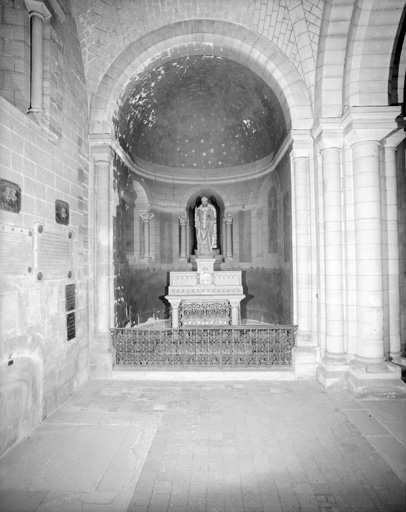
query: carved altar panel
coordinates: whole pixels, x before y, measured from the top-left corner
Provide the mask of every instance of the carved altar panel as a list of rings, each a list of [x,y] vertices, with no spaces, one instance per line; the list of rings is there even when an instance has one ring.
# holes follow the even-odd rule
[[[177,327],[182,327],[196,325],[238,325],[240,316],[239,312],[240,302],[244,297],[241,271],[212,271],[214,260],[197,260],[198,271],[170,272],[170,279],[169,294],[165,297],[172,304],[172,326]]]
[[[194,302],[181,302],[179,309],[179,323],[181,327],[197,325],[231,325],[231,306],[229,301],[225,300],[225,301],[202,302],[198,303]]]

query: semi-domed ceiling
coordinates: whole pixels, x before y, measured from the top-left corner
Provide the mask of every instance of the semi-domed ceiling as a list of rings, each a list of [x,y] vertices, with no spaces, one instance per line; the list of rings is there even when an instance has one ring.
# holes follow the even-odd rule
[[[119,107],[114,120],[115,135],[120,145],[133,161],[139,160],[173,168],[198,169],[210,169],[239,166],[260,160],[275,152],[286,134],[286,126],[282,109],[275,95],[266,83],[249,69],[226,57],[202,56],[185,57],[170,61],[131,80],[118,102]]]

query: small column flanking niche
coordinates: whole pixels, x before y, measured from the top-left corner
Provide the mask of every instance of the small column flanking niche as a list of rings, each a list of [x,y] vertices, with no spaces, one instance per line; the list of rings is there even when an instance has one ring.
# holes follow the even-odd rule
[[[226,212],[224,216],[225,229],[226,233],[225,239],[226,241],[226,246],[225,255],[226,261],[232,259],[233,257],[232,235],[232,230],[233,218],[231,214],[232,213]]]
[[[150,223],[154,216],[154,214],[148,210],[140,210],[140,216],[142,220],[143,246],[142,258],[147,260],[152,259],[150,248]]]
[[[36,0],[24,0],[30,16],[31,26],[30,36],[31,56],[30,96],[30,104],[29,113],[41,112],[43,105],[43,84],[44,66],[43,62],[44,30],[44,21],[50,18],[51,14],[43,2]]]
[[[181,261],[187,261],[188,256],[187,251],[187,233],[188,217],[186,213],[187,212],[183,212],[178,218],[179,218],[180,228],[180,256],[179,256]]]

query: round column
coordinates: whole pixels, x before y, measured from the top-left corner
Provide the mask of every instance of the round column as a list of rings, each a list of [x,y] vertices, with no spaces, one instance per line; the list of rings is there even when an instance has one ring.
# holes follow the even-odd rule
[[[172,323],[172,328],[175,329],[179,328],[179,312],[180,300],[175,300],[171,299],[170,301],[172,312],[171,311]]]
[[[363,141],[355,143],[352,147],[353,159],[354,187],[355,232],[356,280],[357,347],[356,360],[368,364],[375,364],[382,363],[384,359],[383,330],[383,289],[381,203],[380,176],[379,167],[379,141]]]
[[[30,0],[26,0],[26,5],[28,9],[31,20],[31,62],[30,105],[29,112],[38,112],[42,110],[43,100],[43,51],[44,29],[44,21],[50,17],[51,15],[45,5],[41,2]]]
[[[147,210],[143,211],[140,211],[140,216],[142,220],[143,224],[143,247],[144,249],[142,257],[146,259],[151,259],[150,248],[150,223],[154,215],[154,214]]]
[[[239,325],[239,314],[240,304],[240,300],[230,300],[231,308],[231,323],[234,327],[235,326]]]
[[[326,312],[326,345],[324,359],[325,363],[344,364],[346,360],[344,341],[344,318],[343,295],[343,251],[341,183],[340,147],[326,147],[321,150],[322,160],[323,191],[324,201],[324,245],[325,267],[325,290]]]
[[[231,258],[233,257],[232,236],[232,228],[233,218],[231,214],[227,212],[224,216],[225,225],[226,233],[226,255],[225,253],[226,258]]]
[[[186,259],[187,257],[187,230],[186,232],[187,222],[188,218],[186,213],[184,213],[177,218],[179,218],[180,226],[180,259]]]
[[[95,163],[96,195],[96,304],[97,308],[96,313],[97,317],[96,324],[96,329],[98,333],[108,333],[110,326],[110,252],[111,248],[110,231],[110,169],[112,154],[108,146],[93,149],[93,155]]]
[[[401,355],[400,322],[399,259],[398,219],[397,196],[396,155],[397,147],[404,138],[404,130],[397,132],[385,141],[384,149],[385,169],[386,195],[387,221],[388,282],[389,322],[389,345],[390,355],[393,360],[399,360]]]

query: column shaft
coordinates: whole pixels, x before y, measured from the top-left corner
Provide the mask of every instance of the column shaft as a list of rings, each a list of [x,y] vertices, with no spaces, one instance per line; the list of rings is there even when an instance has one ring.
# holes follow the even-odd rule
[[[44,21],[42,16],[38,14],[33,14],[31,18],[31,110],[36,111],[42,110],[43,84],[43,25]]]
[[[386,192],[387,224],[388,262],[389,308],[389,330],[390,354],[393,359],[400,357],[401,353],[400,326],[400,300],[399,277],[399,250],[398,227],[397,190],[396,159],[396,147],[385,147]]]
[[[98,160],[96,163],[96,223],[96,270],[97,280],[96,284],[97,306],[97,333],[108,333],[110,326],[110,206],[110,160]]]
[[[301,156],[293,159],[294,170],[295,188],[296,222],[296,264],[297,286],[297,321],[298,327],[297,346],[301,346],[306,345],[307,340],[311,341],[311,284],[309,254],[310,249],[309,244],[309,220],[308,175],[308,157]]]
[[[232,236],[232,224],[233,220],[232,216],[229,213],[225,215],[225,219],[226,239],[226,248],[225,255],[228,259],[233,257]]]
[[[142,258],[147,259],[151,259],[150,248],[150,222],[155,215],[147,210],[145,211],[140,211],[140,216],[142,220],[143,224],[143,253]]]
[[[187,248],[186,232],[187,218],[186,214],[179,216],[180,226],[180,258],[183,259],[187,258],[186,248]]]
[[[326,348],[325,359],[341,360],[345,362],[344,333],[343,294],[343,256],[341,183],[340,160],[340,150],[336,148],[327,148],[322,151],[323,190],[324,198],[324,227],[325,277],[326,311]]]
[[[382,248],[381,203],[379,161],[379,142],[375,141],[358,142],[352,146],[353,158],[354,180],[355,230],[356,272],[356,286],[357,292],[356,303],[357,325],[357,359],[371,363],[381,363],[384,357],[383,338],[383,293]]]

